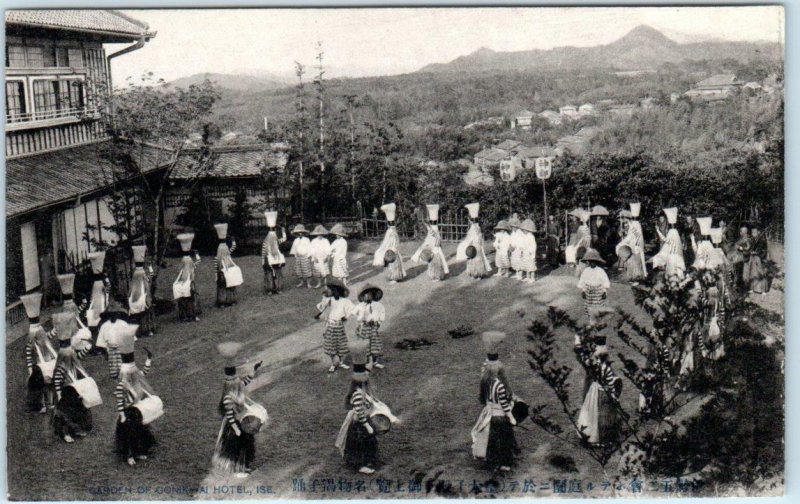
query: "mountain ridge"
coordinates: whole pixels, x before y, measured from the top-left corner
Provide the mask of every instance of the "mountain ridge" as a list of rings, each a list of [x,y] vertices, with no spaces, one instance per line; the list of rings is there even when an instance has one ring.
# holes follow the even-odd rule
[[[655,67],[665,63],[677,63],[687,60],[710,59],[734,59],[738,61],[767,58],[780,60],[783,49],[780,43],[733,41],[720,41],[716,40],[685,43],[676,42],[658,30],[647,25],[639,25],[620,38],[608,44],[587,47],[563,46],[550,49],[536,49],[516,51],[497,51],[484,47],[446,63],[435,63],[424,66],[417,72],[426,73],[525,70],[551,68],[605,67],[617,70],[633,70]]]

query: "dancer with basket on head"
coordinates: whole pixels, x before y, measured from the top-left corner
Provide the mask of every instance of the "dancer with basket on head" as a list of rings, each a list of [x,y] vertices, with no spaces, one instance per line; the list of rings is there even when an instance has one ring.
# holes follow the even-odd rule
[[[400,236],[395,227],[396,211],[396,205],[391,203],[380,206],[386,217],[388,226],[383,240],[374,255],[373,262],[373,266],[383,266],[385,276],[389,283],[393,284],[404,279],[406,275],[403,263],[403,258],[399,251],[400,241]]]
[[[456,260],[462,261],[466,260],[466,268],[465,273],[473,278],[480,279],[488,276],[491,270],[491,265],[485,253],[484,246],[484,238],[479,223],[477,222],[480,207],[479,203],[471,203],[464,206],[468,211],[470,226],[464,239],[459,243],[456,253]]]
[[[268,419],[267,410],[248,396],[246,388],[261,365],[261,361],[254,365],[253,374],[243,374],[244,359],[239,360],[242,344],[235,342],[225,342],[217,345],[217,349],[224,359],[224,378],[222,395],[218,407],[222,422],[212,458],[212,465],[219,470],[234,474],[239,478],[247,477],[252,470],[255,457],[255,435]]]
[[[624,238],[618,243],[615,250],[618,257],[623,260],[624,276],[626,280],[635,283],[646,277],[646,268],[644,250],[644,240],[641,225],[637,219],[640,213],[641,207],[640,203],[631,203],[629,212],[630,216],[627,221],[626,225],[627,227]]]
[[[59,340],[59,348],[53,378],[54,387],[57,400],[53,420],[54,434],[68,443],[73,443],[76,437],[85,437],[92,429],[92,416],[89,408],[103,403],[96,384],[86,371],[81,362],[88,353],[90,346],[85,345],[77,351],[72,345],[72,338],[79,329],[75,316],[68,312],[53,314],[53,324]]]
[[[196,252],[192,251],[192,244],[194,237],[194,233],[182,233],[177,236],[183,255],[181,259],[181,264],[179,272],[173,284],[173,297],[177,304],[179,320],[183,322],[199,321],[199,316],[201,312],[199,300],[199,294],[197,290],[196,273],[197,266],[200,262],[200,256]]]
[[[236,243],[234,239],[229,247],[227,243],[228,223],[219,223],[214,225],[219,241],[216,255],[214,261],[215,270],[217,275],[217,286],[216,307],[228,307],[237,303],[236,288],[243,283],[243,278],[241,270],[234,262],[231,255],[236,250]]]
[[[94,338],[98,336],[99,327],[101,323],[101,316],[106,310],[109,303],[111,284],[109,278],[104,272],[104,265],[106,253],[103,251],[98,251],[87,254],[90,262],[92,271],[92,284],[85,313],[87,324]]]
[[[327,283],[321,302],[316,305],[317,311],[314,317],[318,319],[327,311],[325,327],[323,334],[323,352],[331,358],[331,365],[327,372],[332,373],[339,368],[346,369],[350,367],[343,362],[349,353],[347,336],[345,330],[345,322],[354,311],[354,304],[348,299],[349,289],[336,279],[330,279]]]
[[[267,221],[268,233],[262,244],[261,256],[262,262],[262,268],[264,272],[264,290],[267,295],[277,294],[283,290],[283,269],[286,263],[285,257],[281,252],[279,248],[280,244],[286,241],[285,233],[281,227],[281,236],[279,237],[277,233],[277,217],[278,213],[275,211],[265,211],[264,213]]]
[[[51,339],[55,336],[55,330],[45,331],[40,321],[42,294],[38,292],[24,295],[20,297],[27,315],[29,324],[28,334],[25,349],[25,360],[28,373],[27,390],[27,401],[29,411],[38,411],[43,414],[55,406],[55,393],[53,385],[53,376],[57,354]]]
[[[654,269],[663,269],[666,275],[670,276],[674,275],[683,276],[686,268],[683,253],[683,246],[679,232],[676,227],[678,216],[678,209],[673,207],[663,209],[663,213],[666,217],[669,228],[666,234],[661,248],[657,254],[652,258],[652,264]],[[709,219],[709,228],[710,226],[710,217]]]
[[[154,335],[156,330],[155,319],[151,289],[151,277],[145,269],[145,259],[147,246],[143,245],[132,246],[133,258],[135,265],[130,286],[130,292],[128,298],[129,316],[132,323],[139,325],[140,337],[149,337]]]
[[[119,374],[119,381],[114,392],[118,416],[115,436],[117,453],[130,466],[135,466],[138,460],[146,460],[156,441],[149,424],[162,416],[164,412],[162,400],[153,393],[153,389],[145,378],[151,369],[152,353],[145,348],[147,356],[143,369],[139,369],[135,363],[134,346],[137,327],[132,324],[122,332],[120,344],[121,364]]]
[[[515,458],[520,452],[513,429],[517,422],[514,412],[515,399],[508,380],[503,363],[499,358],[499,348],[506,337],[505,333],[497,331],[486,331],[481,336],[487,356],[482,366],[479,393],[479,399],[483,408],[471,432],[473,457],[482,462],[485,468],[508,473],[515,462]]]
[[[311,243],[308,237],[309,233],[303,224],[298,224],[293,228],[292,233],[295,237],[292,244],[290,252],[295,258],[294,270],[295,276],[300,279],[296,287],[302,287],[304,283],[307,288],[312,288],[311,281],[313,274]]]
[[[339,451],[347,467],[362,474],[374,474],[378,461],[378,435],[387,433],[392,425],[399,422],[387,406],[376,397],[366,365],[368,343],[364,340],[358,340],[352,345],[353,363],[353,370],[350,388],[345,400],[345,406],[348,412],[336,438],[335,446]]]
[[[439,281],[449,274],[449,269],[446,258],[441,247],[441,235],[438,228],[438,224],[439,205],[432,204],[426,206],[429,221],[426,225],[427,231],[426,237],[416,252],[412,255],[411,260],[415,262],[422,262],[427,263],[427,273],[429,278],[434,281]]]

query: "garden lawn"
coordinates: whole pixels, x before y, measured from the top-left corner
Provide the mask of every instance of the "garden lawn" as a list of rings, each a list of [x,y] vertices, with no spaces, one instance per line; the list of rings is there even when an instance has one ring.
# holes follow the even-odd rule
[[[535,318],[543,316],[548,305],[558,306],[580,320],[583,309],[573,273],[564,267],[539,278],[534,286],[495,276],[480,282],[462,275],[464,264],[451,265],[451,278],[431,283],[422,266],[407,263],[409,280],[388,286],[380,268],[370,266],[375,242],[351,243],[351,300],[366,280],[384,288],[386,367],[371,374],[377,393],[403,421],[379,440],[382,468],[368,478],[346,470],[333,443],[344,418],[350,371],[327,372],[329,360],[321,351],[323,323],[312,318],[321,291],[296,287],[290,258],[282,295],[264,296],[259,257],[236,258],[245,273],[245,285],[239,288],[239,305],[224,309],[213,308],[214,277],[210,258],[202,260],[198,272],[204,311],[200,323],[178,324],[175,314],[160,316],[157,336],[137,342],[137,359],[143,362],[145,346],[155,354],[149,380],[165,404],[166,414],[152,426],[159,443],[151,458],[130,469],[114,456],[114,386],[102,357],[88,357],[86,368],[96,379],[106,402],[93,410],[95,430],[71,446],[55,438],[46,416],[25,412],[24,337],[7,347],[8,445],[8,486],[11,499],[100,499],[263,498],[268,497],[307,498],[385,497],[385,478],[394,497],[471,494],[475,480],[487,495],[486,481],[494,477],[471,461],[470,430],[481,409],[477,396],[480,370],[485,354],[479,336],[480,331],[498,329],[509,332],[502,356],[514,393],[532,404],[547,403],[566,432],[571,432],[552,393],[532,371],[527,362],[526,326]],[[272,419],[257,437],[257,470],[244,481],[211,472],[210,460],[220,425],[217,407],[222,386],[222,363],[214,345],[227,339],[242,342],[251,362],[265,362],[250,390],[251,396],[266,406]],[[515,432],[523,453],[513,474],[493,480],[503,495],[553,496],[552,479],[573,479],[596,485],[588,496],[612,496],[612,488],[603,489],[604,471],[583,452],[550,436],[529,422]],[[570,377],[573,406],[579,407],[583,373],[572,352],[573,334],[558,332],[557,359],[575,370]],[[609,296],[612,305],[633,311],[632,293],[626,284],[613,283]],[[427,338],[434,345],[413,351],[395,349],[394,343],[406,338]],[[475,335],[453,340],[447,331],[463,324],[473,327]],[[632,411],[638,398],[635,389],[626,381],[622,401]],[[571,473],[549,462],[556,455],[574,459],[576,469]],[[174,265],[160,279],[161,295],[169,298]],[[609,339],[611,356],[626,350],[618,339]],[[214,493],[228,484],[243,485],[243,492]],[[402,254],[408,259],[417,244],[405,242]],[[421,492],[409,492],[409,481],[422,481]],[[347,322],[348,334],[353,339],[355,323]],[[446,252],[452,261],[455,246],[448,244]],[[355,491],[362,479],[365,491]]]

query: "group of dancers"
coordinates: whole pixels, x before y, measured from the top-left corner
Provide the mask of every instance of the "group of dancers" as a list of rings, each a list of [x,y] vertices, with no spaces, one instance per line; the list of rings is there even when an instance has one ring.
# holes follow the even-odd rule
[[[156,331],[149,272],[145,264],[146,246],[133,246],[134,265],[129,295],[123,304],[110,296],[110,281],[103,272],[104,252],[89,254],[92,269],[90,294],[76,300],[74,296],[75,274],[58,275],[65,307],[52,317],[53,329],[47,332],[39,321],[41,293],[21,297],[30,322],[25,354],[28,377],[28,404],[31,411],[52,412],[52,424],[55,434],[70,444],[92,432],[92,408],[103,403],[101,390],[82,364],[84,359],[98,350],[106,355],[117,413],[116,448],[122,459],[131,466],[148,457],[155,440],[149,425],[165,413],[163,404],[147,380],[154,356],[147,348],[143,366],[137,366],[134,352],[136,339],[152,335]],[[366,475],[376,471],[378,436],[400,420],[375,396],[369,374],[384,367],[382,327],[386,318],[382,289],[369,283],[359,289],[356,304],[349,300],[346,231],[339,223],[328,230],[319,225],[310,234],[301,223],[293,228],[294,241],[290,250],[299,287],[324,288],[315,317],[324,320],[322,351],[330,358],[329,373],[352,368],[351,383],[345,401],[347,413],[335,443],[347,465]],[[519,450],[512,427],[525,418],[525,403],[513,393],[499,354],[505,334],[491,331],[482,335],[487,353],[482,366],[479,397],[483,408],[472,432],[473,456],[494,470],[509,471]],[[249,373],[239,343],[227,342],[217,346],[225,362],[223,392],[219,404],[221,424],[212,460],[214,467],[245,478],[254,467],[255,435],[268,419],[265,408],[250,398],[246,388],[261,365],[257,363]],[[712,228],[712,217],[696,218],[697,232],[690,235],[691,269],[724,270],[730,281],[719,288],[732,289],[738,263],[741,278],[756,292],[766,291],[764,265],[767,243],[758,228],[742,229],[741,236],[729,253],[724,250],[725,227]],[[617,266],[631,283],[644,279],[649,268],[669,276],[682,276],[687,269],[685,238],[677,230],[678,208],[663,209],[666,226],[656,226],[661,249],[649,259],[645,258],[644,237],[638,218],[642,206],[635,202],[619,214],[622,240],[613,248]],[[572,212],[579,223],[564,249],[566,262],[575,269],[590,329],[608,312],[608,237],[599,240],[597,231],[609,214],[603,207]],[[622,382],[610,366],[603,338],[588,340],[579,334],[574,344],[577,358],[588,374],[578,422],[589,443],[602,442],[613,428],[613,418],[608,413],[610,401],[620,393]],[[536,225],[515,215],[494,226],[495,275],[533,284],[537,267]],[[173,289],[180,321],[198,321],[201,313],[196,278],[199,255],[192,249],[193,233],[182,233],[176,237],[183,253]],[[468,232],[457,248],[455,261],[466,261],[465,275],[481,279],[493,274],[478,219],[481,206],[475,203],[466,205],[470,220]],[[217,278],[217,306],[236,304],[236,288],[243,283],[242,272],[230,256],[237,243],[227,238],[227,224],[216,224],[219,243],[214,261]],[[268,211],[268,233],[261,250],[265,294],[281,293],[286,260],[279,247],[287,238],[277,223],[277,212]],[[439,205],[427,205],[427,235],[410,260],[427,264],[428,278],[438,282],[450,274],[438,226]],[[389,226],[371,264],[382,267],[389,284],[404,280],[406,273],[395,223],[397,207],[392,203],[382,206]],[[357,320],[355,339],[348,339],[345,321]]]

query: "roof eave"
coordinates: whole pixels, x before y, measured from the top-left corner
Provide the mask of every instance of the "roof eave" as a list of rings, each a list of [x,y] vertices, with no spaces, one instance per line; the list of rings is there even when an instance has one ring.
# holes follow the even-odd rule
[[[45,23],[31,23],[14,21],[12,22],[7,22],[7,26],[18,26],[40,28],[48,29],[81,33],[86,33],[110,37],[114,37],[116,41],[124,42],[133,41],[143,38],[148,41],[157,35],[157,31],[144,31],[139,33],[127,32],[121,32],[83,28],[68,27]]]

